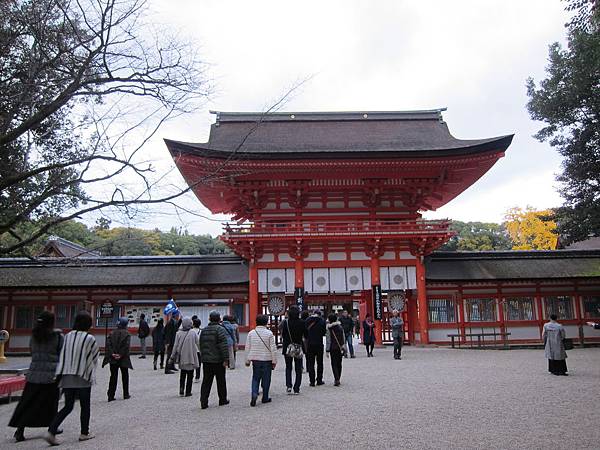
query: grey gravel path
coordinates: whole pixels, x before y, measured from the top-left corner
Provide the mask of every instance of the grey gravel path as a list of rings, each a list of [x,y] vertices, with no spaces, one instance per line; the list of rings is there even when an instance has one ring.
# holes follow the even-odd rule
[[[362,346],[355,360],[345,359],[341,387],[333,387],[329,360],[325,360],[326,386],[310,388],[305,374],[300,396],[285,395],[283,359],[273,374],[272,403],[251,408],[249,404],[250,369],[238,363],[238,369],[227,372],[230,405],[218,408],[214,386],[209,409],[201,411],[199,407],[199,384],[194,384],[193,398],[178,397],[178,375],[167,375],[151,370],[151,360],[133,360],[135,368],[131,376],[132,399],[106,403],[107,369],[98,369],[98,383],[93,389],[91,430],[98,437],[85,443],[78,443],[78,405],[65,423],[60,448],[115,449],[297,448],[350,449],[358,448],[449,449],[538,449],[546,448],[600,449],[600,349],[577,349],[569,352],[568,364],[571,377],[556,377],[548,374],[542,350],[481,351],[428,348],[405,348],[402,361],[393,361],[391,348],[375,349],[375,358],[365,358]],[[41,430],[27,430],[28,441],[14,445],[12,438],[13,429],[3,427],[0,436],[0,448],[46,448]],[[0,406],[0,423],[7,424],[15,404]]]

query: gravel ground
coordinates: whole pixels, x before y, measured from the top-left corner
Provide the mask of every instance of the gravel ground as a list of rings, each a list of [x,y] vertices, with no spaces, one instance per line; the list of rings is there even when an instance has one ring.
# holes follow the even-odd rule
[[[305,374],[300,396],[285,395],[283,358],[273,374],[272,403],[251,408],[249,404],[250,369],[238,362],[238,368],[227,372],[230,405],[218,407],[214,385],[209,409],[199,409],[199,384],[194,384],[192,398],[179,398],[178,393],[178,376],[152,371],[151,360],[132,360],[136,369],[131,373],[131,399],[106,403],[108,368],[98,370],[98,383],[92,390],[92,410],[91,431],[97,436],[93,440],[79,444],[79,405],[65,422],[61,448],[94,448],[163,449],[167,448],[214,449],[240,448],[252,449],[261,447],[343,449],[359,448],[448,449],[533,449],[551,448],[600,449],[600,348],[578,349],[569,352],[570,377],[557,377],[547,373],[547,363],[541,350],[482,351],[434,348],[404,348],[402,361],[392,360],[392,348],[376,349],[374,358],[366,358],[362,346],[356,359],[344,359],[342,387],[333,387],[329,360],[325,360],[325,386],[309,387]],[[25,449],[46,447],[42,429],[26,429],[27,441],[13,444],[12,430],[5,426],[0,437],[0,447]],[[7,424],[15,406],[0,405],[0,423]]]

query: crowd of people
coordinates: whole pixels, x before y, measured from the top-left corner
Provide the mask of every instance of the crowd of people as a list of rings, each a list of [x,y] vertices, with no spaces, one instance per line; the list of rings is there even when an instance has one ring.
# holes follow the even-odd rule
[[[63,336],[61,331],[54,328],[54,314],[44,310],[37,319],[30,342],[31,362],[22,396],[8,425],[16,429],[14,436],[17,442],[25,440],[25,427],[47,427],[46,440],[50,445],[59,445],[57,435],[63,433],[59,426],[73,410],[76,398],[80,403],[80,442],[95,438],[90,432],[91,389],[94,384],[99,348],[93,335],[88,332],[92,325],[92,317],[84,310],[76,315],[72,331]],[[228,405],[226,369],[234,369],[239,339],[238,327],[234,316],[222,316],[215,310],[209,314],[209,323],[203,329],[198,316],[180,318],[176,311],[168,316],[167,324],[160,318],[152,330],[145,328],[137,333],[142,345],[141,358],[145,358],[145,338],[153,336],[153,369],[157,370],[158,363],[167,375],[180,371],[179,396],[192,396],[192,383],[202,381],[200,389],[200,405],[202,409],[208,408],[210,392],[215,378],[219,405]],[[306,367],[311,387],[324,385],[324,355],[329,358],[335,386],[341,386],[342,362],[344,358],[354,358],[353,334],[357,332],[356,321],[345,311],[329,314],[326,321],[320,310],[300,312],[298,307],[290,306],[283,321],[279,324],[285,368],[286,392],[291,395],[300,395],[304,367]],[[256,319],[256,327],[248,333],[245,345],[245,366],[252,366],[250,405],[255,408],[260,394],[262,403],[270,403],[271,375],[277,364],[278,354],[275,336],[268,327],[269,316],[259,315]],[[127,330],[128,318],[120,318],[116,327],[107,338],[103,366],[110,365],[110,375],[107,393],[108,403],[115,399],[118,375],[121,374],[123,398],[129,400],[129,369],[133,369],[130,356],[130,335]],[[543,329],[543,339],[550,372],[555,375],[567,375],[565,343],[565,331],[553,313]],[[389,320],[394,344],[394,359],[401,359],[403,328],[402,315],[394,310]],[[362,324],[362,339],[368,357],[373,357],[375,325],[368,313]],[[64,396],[64,406],[58,410],[61,391]],[[600,323],[587,322],[589,326],[600,329]]]

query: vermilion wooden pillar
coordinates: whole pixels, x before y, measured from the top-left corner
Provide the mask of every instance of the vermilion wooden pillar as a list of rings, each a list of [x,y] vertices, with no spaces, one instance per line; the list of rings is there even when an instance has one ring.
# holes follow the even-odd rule
[[[372,286],[380,285],[380,273],[379,258],[376,256],[371,256],[371,282]],[[376,345],[382,345],[382,320],[378,320],[373,316],[375,324],[375,333]],[[372,312],[374,313],[375,305],[375,300],[373,297],[373,308]]]
[[[259,312],[260,307],[259,303],[258,280],[258,269],[254,260],[251,260],[249,267],[249,318],[248,323],[251,328],[254,328],[256,325],[256,318]]]
[[[416,272],[417,284],[418,306],[418,312],[420,335],[420,340],[421,344],[429,344],[428,327],[428,312],[426,291],[425,270],[422,256],[418,255],[416,258]]]

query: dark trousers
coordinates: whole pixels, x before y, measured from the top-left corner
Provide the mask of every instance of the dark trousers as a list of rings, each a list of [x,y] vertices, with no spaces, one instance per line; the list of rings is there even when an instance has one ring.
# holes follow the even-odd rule
[[[85,435],[89,434],[90,410],[91,387],[86,388],[69,388],[63,389],[65,400],[65,405],[57,414],[48,430],[51,434],[55,435],[59,427],[66,417],[72,412],[76,398],[78,397],[80,401],[81,412],[80,416],[81,428],[81,434]]]
[[[403,338],[402,336],[403,333],[398,336],[393,338],[394,346],[394,358],[401,357],[402,345]]]
[[[330,357],[332,370],[334,378],[334,381],[340,381],[341,377],[342,369],[342,359],[343,359],[341,351],[336,349],[330,350]]]
[[[269,399],[269,391],[271,382],[272,366],[272,361],[252,361],[253,372],[251,388],[251,397],[254,398],[258,397],[259,388],[262,383],[262,390],[263,388],[262,401]]]
[[[180,394],[184,394],[184,387],[186,395],[191,395],[192,387],[192,383],[194,374],[194,370],[186,370],[180,369],[180,378],[179,382],[180,386]]]
[[[197,354],[198,356],[199,366],[196,370],[195,368],[195,378],[196,380],[200,380],[201,376],[201,357],[199,351]]]
[[[118,373],[120,368],[122,380],[123,392],[124,397],[129,397],[129,379],[128,368],[124,367],[120,367],[116,364],[110,364],[110,377],[108,390],[107,394],[109,399],[113,399],[115,396],[117,385]]]
[[[322,344],[309,344],[308,347],[307,359],[308,367],[309,379],[311,384],[315,384],[315,378],[318,383],[323,383],[323,356],[324,350]],[[315,376],[315,359],[317,364],[316,377]]]
[[[372,355],[372,354],[374,347],[374,343],[367,343],[366,345],[367,355]]]
[[[227,400],[226,375],[226,370],[222,363],[208,363],[204,362],[203,367],[203,380],[201,386],[201,396],[200,400],[201,406],[207,406],[214,378],[216,377],[217,389],[220,404]]]
[[[161,350],[154,350],[154,365],[156,366],[157,361],[160,354],[160,367],[163,368],[164,362],[165,353],[164,348]]]
[[[303,362],[301,358],[293,358],[289,356],[285,355],[284,357],[286,366],[286,388],[292,388],[292,367],[294,364],[295,372],[295,378],[294,382],[293,387],[294,392],[299,392],[301,384],[302,376],[302,362]]]
[[[170,358],[172,353],[173,347],[172,343],[171,345],[167,344],[166,347],[166,356],[167,362],[165,366],[165,373],[176,368],[173,362],[170,362]]]

